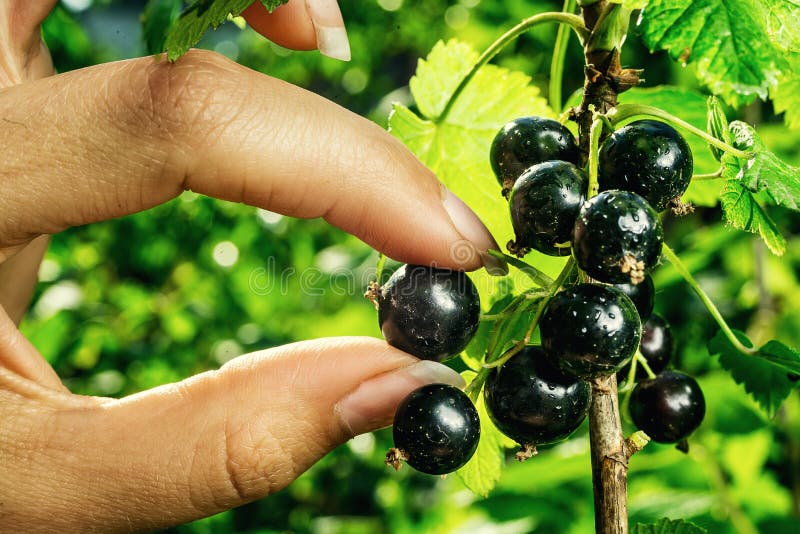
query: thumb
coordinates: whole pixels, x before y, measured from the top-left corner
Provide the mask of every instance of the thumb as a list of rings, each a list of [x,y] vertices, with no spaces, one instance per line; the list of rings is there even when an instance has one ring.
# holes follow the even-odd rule
[[[420,361],[373,338],[333,338],[297,343],[236,358],[218,370],[111,403],[87,417],[85,412],[64,426],[69,430],[58,447],[56,477],[73,476],[73,480],[48,480],[48,486],[60,492],[52,498],[64,498],[64,488],[80,487],[79,495],[70,495],[76,505],[57,507],[91,519],[91,528],[102,531],[132,526],[133,530],[161,528],[211,515],[279,491],[336,446],[355,435],[391,424],[396,405],[411,391],[427,383],[448,383],[463,387],[465,382],[456,372],[437,362]],[[65,527],[84,532],[87,525],[78,518]],[[74,451],[92,451],[92,462],[85,462],[86,455]],[[94,509],[87,513],[87,503]]]

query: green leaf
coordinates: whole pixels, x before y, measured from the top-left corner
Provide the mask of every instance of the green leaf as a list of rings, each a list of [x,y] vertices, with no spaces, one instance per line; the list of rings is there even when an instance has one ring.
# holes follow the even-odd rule
[[[648,88],[634,88],[619,95],[619,101],[623,104],[639,104],[655,106],[681,118],[696,127],[702,129],[706,129],[706,97],[695,91],[678,87],[665,85]],[[696,174],[714,172],[719,168],[719,164],[714,158],[707,145],[702,139],[684,129],[678,128],[679,132],[689,144],[694,162],[694,170]],[[701,206],[716,206],[719,202],[720,189],[722,185],[720,181],[693,181],[683,197],[684,201]]]
[[[156,54],[163,51],[168,30],[180,14],[181,4],[181,0],[149,0],[141,16],[142,32],[142,37],[148,54]]]
[[[756,96],[765,99],[771,85],[775,83],[785,66],[771,43],[767,27],[767,22],[773,0],[651,0],[645,10],[643,29],[644,39],[651,50],[666,49],[673,58],[685,63],[693,63],[697,65],[696,73],[700,81],[735,107],[750,101]]]
[[[775,204],[795,210],[800,209],[800,170],[785,163],[767,149],[763,142],[752,127],[740,121],[734,121],[729,126],[733,147],[755,153],[748,161],[726,154],[722,157],[723,177],[727,180],[722,193],[722,206],[727,221],[733,226],[760,235],[772,252],[777,255],[782,255],[786,248],[785,240],[759,201],[771,199]]]
[[[749,395],[760,405],[769,416],[773,416],[782,403],[791,392],[795,385],[787,376],[787,369],[800,368],[800,355],[776,341],[771,341],[752,355],[743,354],[736,349],[721,331],[708,343],[708,349],[711,354],[718,354],[720,363],[732,376],[737,383],[742,384]],[[746,346],[752,346],[752,343],[744,333],[734,330],[734,334]]]
[[[759,235],[773,254],[782,256],[786,249],[786,241],[775,224],[755,197],[752,192],[746,189],[738,179],[726,180],[721,195],[721,204],[726,221],[735,228]]]
[[[480,418],[481,432],[479,443],[475,453],[468,463],[455,473],[469,490],[485,498],[499,480],[504,462],[504,449],[503,445],[505,438],[494,425],[488,415],[483,400],[483,395],[479,395],[476,406]],[[469,371],[462,373],[468,383],[474,378],[475,373]]]
[[[215,29],[227,20],[229,16],[238,16],[253,3],[253,0],[194,0],[180,15],[168,32],[165,45],[168,61],[174,61],[185,53],[201,39],[209,27]],[[261,0],[262,4],[270,11],[283,4],[289,0]]]
[[[791,128],[796,129],[800,129],[800,75],[794,74],[786,74],[780,78],[778,82],[773,88],[771,92],[771,96],[777,113],[785,113],[784,122]],[[800,54],[795,54],[793,61],[800,62]]]
[[[747,161],[740,160],[732,156],[723,160],[725,164],[725,176],[730,179],[737,178],[753,193],[764,190],[770,195],[777,205],[784,206],[794,210],[800,210],[800,170],[784,162],[771,152],[767,148],[752,126],[740,121],[735,121],[730,124],[730,130],[733,140],[733,146],[740,149],[755,152],[754,157]]]
[[[800,17],[800,3],[796,0],[766,0],[765,3],[768,9],[766,24],[766,29],[772,43],[776,47],[781,50],[793,52],[800,51]]]
[[[681,519],[673,520],[666,518],[662,518],[657,523],[649,524],[645,524],[639,523],[633,527],[631,534],[703,534],[708,531],[694,524]]]
[[[718,99],[713,96],[709,96],[707,102],[707,130],[709,134],[722,141],[729,144],[731,143],[731,135],[729,131],[729,126],[727,118]],[[715,146],[708,144],[709,148],[717,161],[721,161],[724,152]]]

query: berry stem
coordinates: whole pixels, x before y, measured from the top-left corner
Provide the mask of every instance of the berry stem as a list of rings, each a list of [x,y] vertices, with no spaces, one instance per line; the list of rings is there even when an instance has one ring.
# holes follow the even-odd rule
[[[721,166],[718,170],[712,173],[700,174],[696,174],[692,176],[692,181],[707,181],[717,179],[723,177],[723,169]]]
[[[483,52],[474,65],[457,86],[445,105],[436,122],[442,122],[446,119],[460,95],[478,71],[506,46],[520,35],[538,24],[549,22],[555,22],[568,25],[575,31],[582,44],[588,36],[588,32],[581,17],[575,14],[558,12],[545,12],[525,19],[502,35]]]
[[[649,365],[646,359],[639,349],[637,350],[634,356],[634,360],[640,364],[647,374],[648,378],[652,379],[656,377],[656,374],[652,370]]]
[[[588,172],[589,170],[589,182],[587,194],[587,200],[597,195],[599,188],[598,184],[599,150],[599,143],[603,128],[603,121],[597,118],[593,120],[590,130]]]
[[[561,111],[563,106],[562,97],[562,86],[564,65],[569,36],[568,29],[565,25],[559,25],[551,61],[549,89],[549,99],[550,107],[556,112]],[[576,0],[564,0],[562,12],[567,13],[573,13],[576,6]]]
[[[376,265],[376,281],[379,286],[382,282],[382,277],[384,269],[386,262],[386,257],[383,253],[379,253],[378,258]]]
[[[607,115],[612,124],[617,125],[622,122],[630,119],[643,117],[646,118],[654,118],[670,124],[677,127],[683,128],[700,137],[710,144],[738,158],[748,160],[753,156],[753,153],[740,150],[722,141],[702,130],[681,119],[670,114],[658,108],[651,106],[636,104],[623,104],[610,111]]]
[[[515,267],[528,276],[534,283],[540,287],[548,287],[553,284],[554,280],[538,269],[517,258],[495,250],[488,250],[487,253],[492,256],[506,262]]]
[[[665,243],[663,246],[663,254],[695,292],[706,307],[726,337],[734,348],[743,354],[748,355],[753,355],[757,353],[756,349],[747,347],[741,342],[728,325],[718,308],[711,299],[700,286],[696,280],[673,250]]]

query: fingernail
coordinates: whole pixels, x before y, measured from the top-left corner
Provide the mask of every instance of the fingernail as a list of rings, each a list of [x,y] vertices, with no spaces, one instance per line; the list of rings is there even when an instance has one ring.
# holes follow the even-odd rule
[[[397,405],[412,391],[424,385],[432,383],[443,383],[452,385],[463,389],[466,384],[464,380],[457,372],[442,364],[433,361],[421,360],[415,364],[376,376],[366,381],[336,405],[335,410],[341,420],[351,431],[352,435],[356,435],[383,427],[391,424]]]
[[[505,261],[489,254],[486,252],[481,252],[480,255],[483,265],[488,273],[493,276],[505,276],[509,274],[509,270]]]
[[[474,245],[480,255],[482,261],[488,272],[495,275],[504,275],[509,272],[503,262],[487,254],[488,249],[500,250],[498,245],[484,224],[470,208],[459,198],[448,189],[442,185],[442,192],[443,204],[455,227],[463,237]]]
[[[318,50],[325,56],[344,61],[350,61],[351,57],[350,47],[342,15],[336,0],[306,0],[306,7],[315,29]]]

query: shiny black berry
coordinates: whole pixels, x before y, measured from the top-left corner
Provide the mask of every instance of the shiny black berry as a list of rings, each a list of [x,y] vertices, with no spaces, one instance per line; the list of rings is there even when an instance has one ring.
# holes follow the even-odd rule
[[[634,304],[624,293],[610,286],[582,284],[564,289],[551,299],[540,321],[540,328],[542,345],[551,364],[573,377],[584,379],[615,373],[630,361],[638,346],[641,333],[641,323]]]
[[[491,166],[506,196],[518,177],[532,165],[552,160],[562,160],[574,163],[579,163],[579,150],[574,137],[568,129],[555,120],[532,116],[519,118],[504,125],[493,140],[490,153]]]
[[[658,211],[664,210],[673,199],[678,199],[687,189],[693,173],[693,158],[688,144],[674,128],[662,122],[650,120],[643,120],[634,122],[616,131],[606,139],[600,150],[598,183],[601,190],[620,189],[634,192],[642,196]]]
[[[532,248],[548,255],[559,256],[570,255],[572,232],[577,214],[585,201],[588,184],[588,178],[584,172],[571,163],[563,161],[550,161],[535,165],[524,172],[515,183],[509,198],[511,217],[516,237],[515,242],[509,243],[509,250],[521,256]]]
[[[665,371],[654,378],[640,382],[633,390],[630,400],[630,415],[637,428],[643,431],[654,441],[662,443],[674,443],[684,439],[696,429],[702,421],[705,413],[705,401],[702,391],[696,381],[688,375],[673,371]]]
[[[579,212],[574,229],[573,240],[573,253],[581,269],[597,280],[609,283],[640,283],[657,264],[660,259],[663,241],[663,229],[657,214],[641,196],[627,191],[612,190],[602,192],[585,203]]]
[[[651,315],[654,305],[655,297],[655,286],[652,278],[648,273],[640,283],[635,284],[629,283],[631,282],[613,285],[628,296],[635,304],[641,320],[644,321]]]
[[[458,388],[444,384],[430,384],[416,389],[401,402],[395,414],[393,426],[394,447],[387,455],[386,462],[399,469],[400,461],[405,461],[416,470],[429,474],[438,475],[449,473],[465,465],[473,455],[478,445],[480,434],[480,425],[478,413],[468,396]]]
[[[493,368],[483,388],[488,415],[502,433],[524,446],[530,447],[557,442],[570,435],[586,417],[590,401],[590,387],[587,382],[566,376],[549,365],[544,349],[538,347],[526,347],[499,368]]]
[[[377,290],[376,298],[379,312],[379,323],[384,337],[390,345],[423,359],[441,361],[462,352],[478,329],[480,309],[479,294],[470,279],[462,272],[416,265],[404,265],[394,273],[384,285]]]
[[[640,350],[652,372],[658,374],[665,370],[675,352],[675,340],[668,322],[661,316],[653,313],[643,324],[640,345]],[[645,379],[648,375],[642,366],[637,366],[636,375],[637,380]],[[629,364],[618,373],[618,380],[626,378],[630,367]]]

